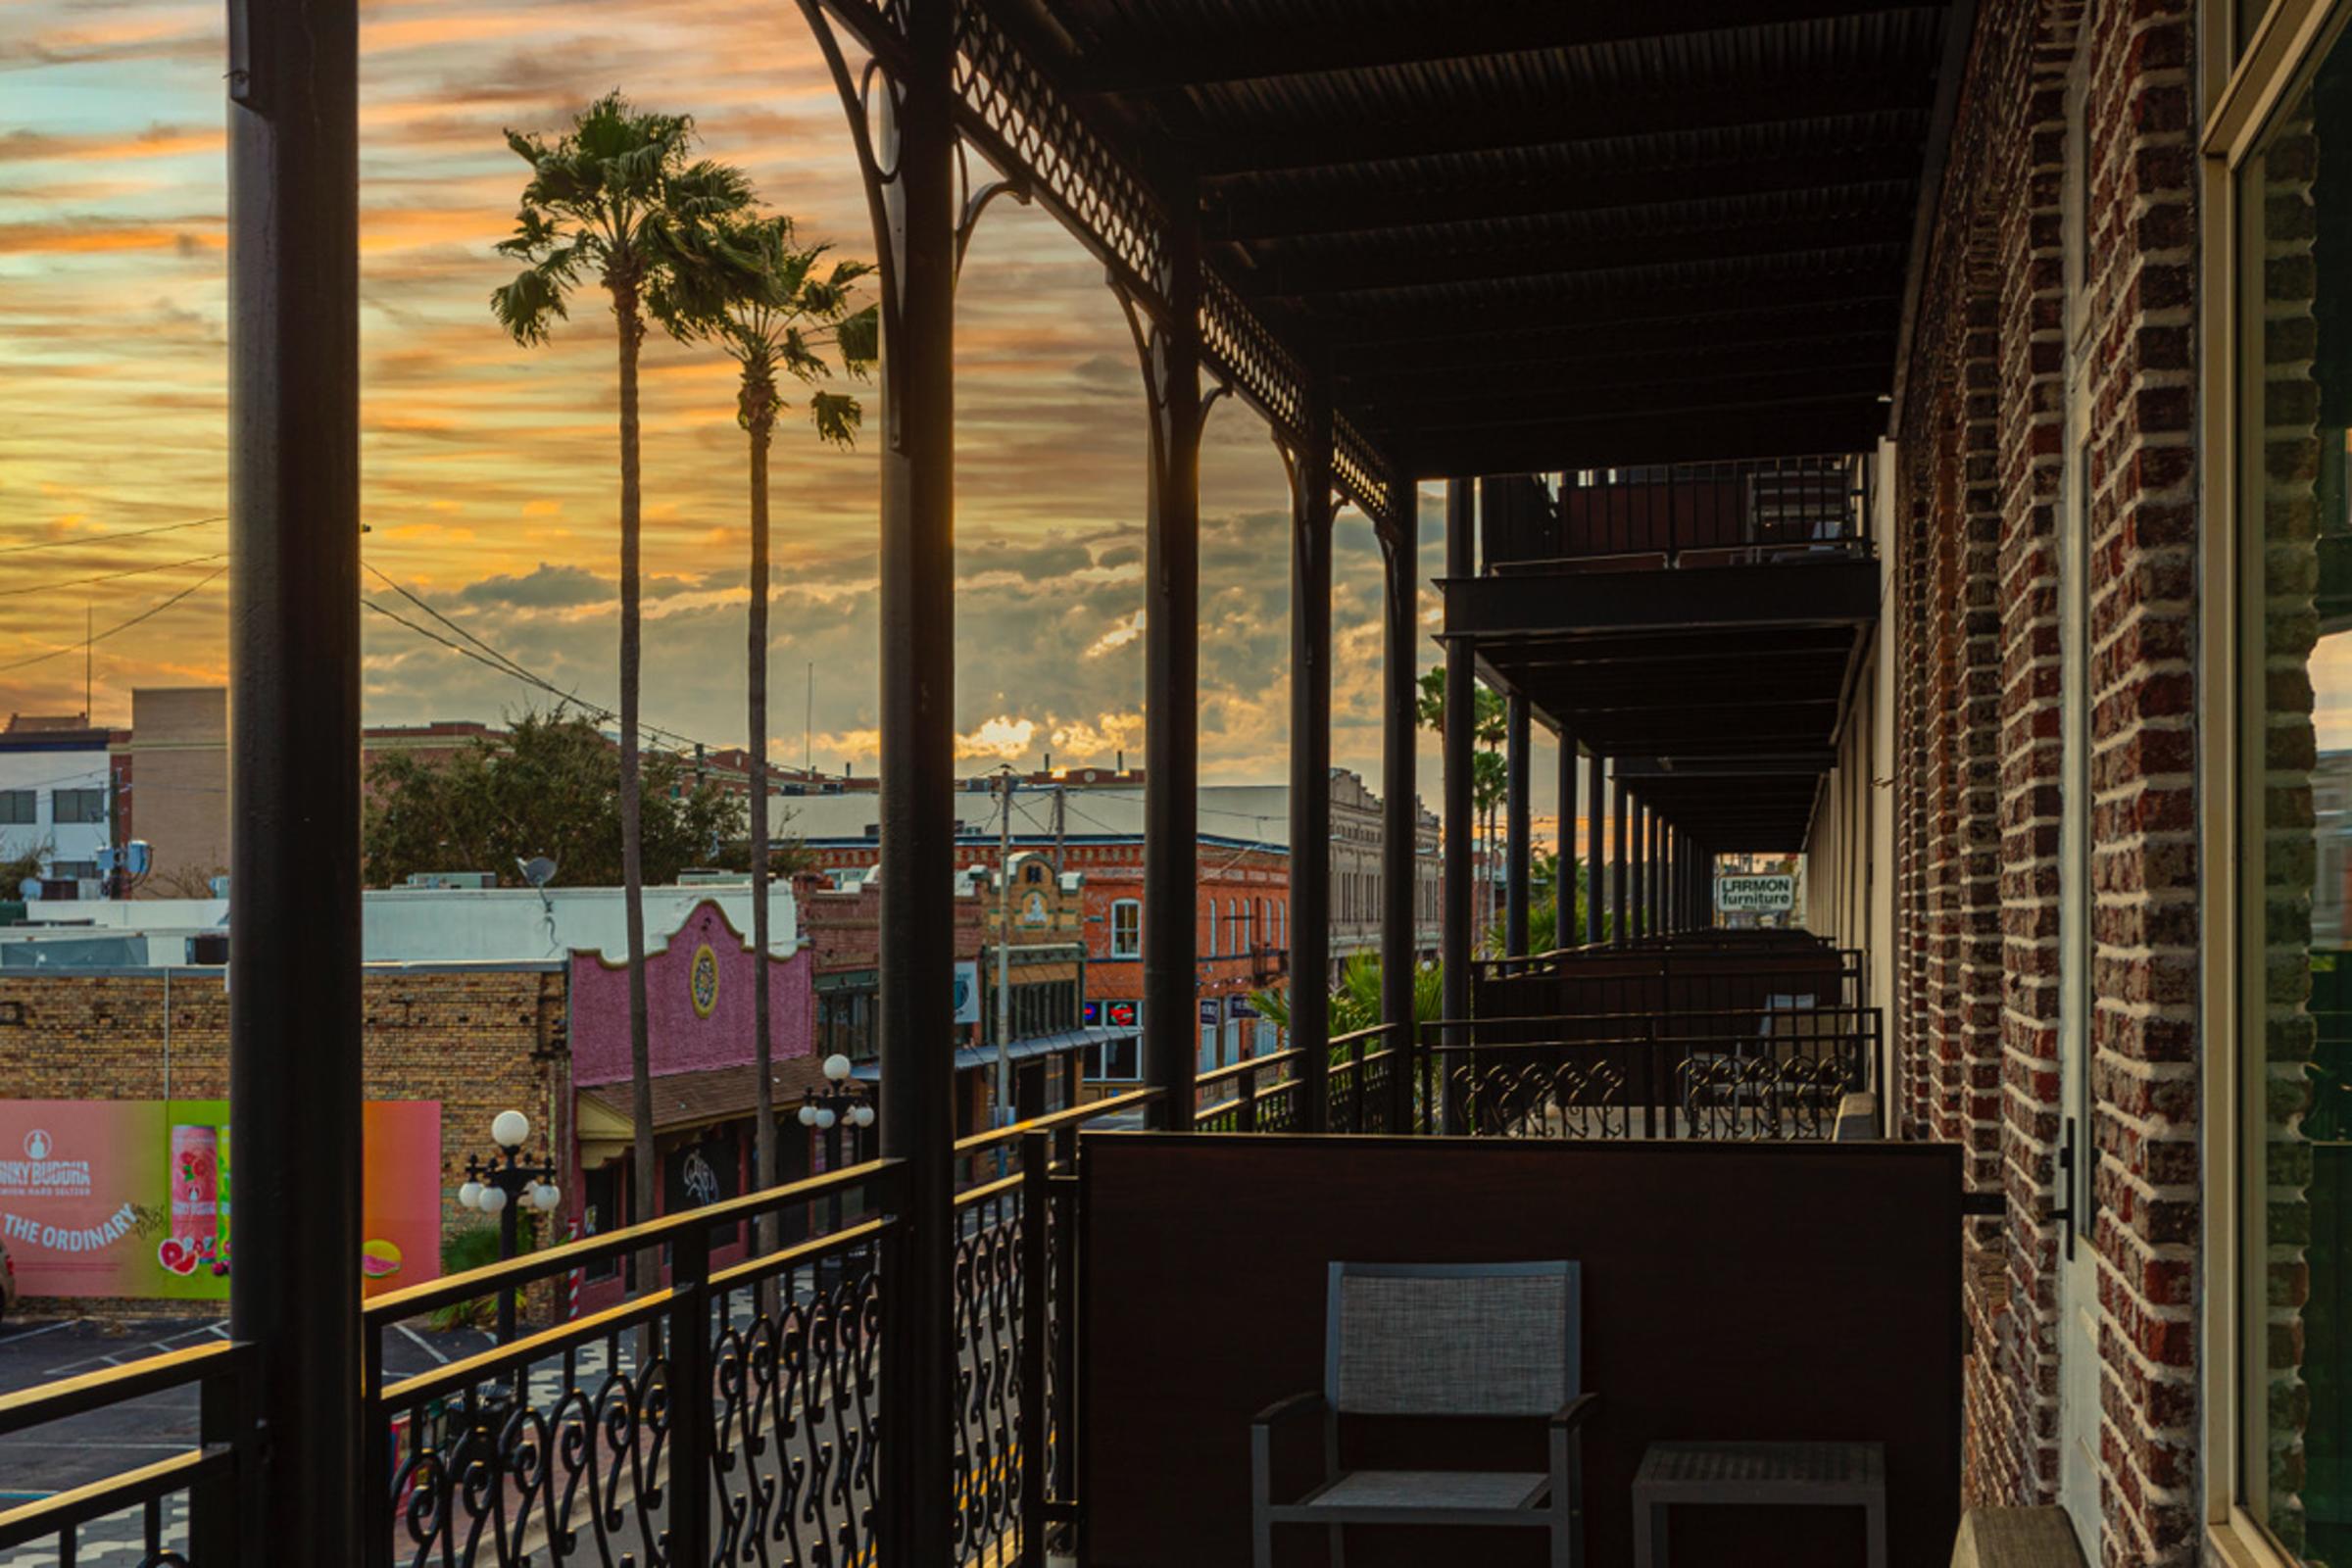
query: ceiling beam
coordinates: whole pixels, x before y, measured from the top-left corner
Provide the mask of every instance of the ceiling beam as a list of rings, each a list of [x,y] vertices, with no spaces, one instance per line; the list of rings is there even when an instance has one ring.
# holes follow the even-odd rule
[[[1465,371],[1464,380],[1497,385],[1513,402],[1536,399],[1576,388],[1665,385],[1695,380],[1768,375],[1792,365],[1853,368],[1883,371],[1891,351],[1892,331],[1888,329],[1776,337],[1766,342],[1707,349],[1668,346],[1665,351],[1517,364],[1506,376]],[[1337,394],[1352,408],[1383,413],[1402,405],[1415,413],[1430,408],[1433,388],[1425,368],[1413,367],[1373,378],[1356,375],[1336,380]]]
[[[1408,343],[1455,343],[1467,337],[1526,335],[1657,319],[1776,312],[1806,306],[1878,312],[1893,318],[1885,303],[1894,299],[1902,263],[1898,247],[1886,247],[1883,256],[1852,259],[1844,269],[1822,266],[1819,257],[1803,254],[1782,258],[1741,258],[1737,264],[1677,269],[1686,275],[1667,283],[1650,273],[1572,274],[1549,297],[1523,290],[1527,297],[1459,303],[1436,298],[1405,313],[1383,309],[1381,301],[1334,301],[1317,312],[1317,319],[1335,354],[1349,357]]]
[[[1224,83],[1578,47],[1633,39],[1924,8],[1861,0],[1651,0],[1640,6],[1520,5],[1450,10],[1438,25],[1397,17],[1383,24],[1258,28],[1243,39],[1213,37],[1093,51],[1073,72],[1073,89],[1097,93],[1157,92]]]
[[[1716,357],[1765,346],[1789,347],[1866,337],[1890,346],[1893,336],[1893,295],[1879,295],[1837,305],[1770,309],[1765,302],[1698,317],[1638,319],[1598,317],[1585,324],[1548,330],[1469,334],[1454,338],[1380,345],[1351,343],[1332,352],[1332,372],[1338,394],[1345,399],[1356,387],[1370,391],[1390,382],[1418,382],[1440,368],[1475,372],[1520,367],[1572,368],[1643,354],[1701,353]]]
[[[1892,139],[1887,144],[1767,157],[1660,155],[1636,141],[1588,170],[1533,173],[1520,170],[1489,179],[1455,170],[1439,179],[1412,165],[1399,166],[1391,175],[1337,185],[1280,177],[1257,186],[1230,180],[1211,187],[1201,221],[1206,242],[1259,242],[1526,217],[1561,212],[1629,209],[1670,203],[1782,193],[1844,191],[1894,185],[1913,191],[1918,172],[1916,148]],[[1620,143],[1592,143],[1596,152]]]
[[[1476,426],[1437,432],[1406,428],[1385,433],[1383,442],[1404,473],[1416,479],[1469,477],[1492,472],[1535,471],[1868,450],[1885,428],[1886,409],[1877,397],[1829,401],[1810,407],[1718,408],[1699,420],[1689,411]]]
[[[1838,253],[1898,244],[1911,221],[1906,204],[1880,197],[1876,204],[1772,220],[1736,213],[1716,221],[1607,235],[1561,235],[1509,243],[1483,243],[1467,237],[1446,246],[1424,241],[1390,245],[1371,240],[1343,242],[1344,249],[1315,245],[1261,255],[1232,274],[1234,284],[1248,296],[1314,299],[1336,294],[1563,276],[1589,272],[1759,255],[1810,256],[1834,260]]]
[[[1833,116],[1921,110],[1934,95],[1933,74],[1871,61],[1831,66],[1766,82],[1717,88],[1695,81],[1674,91],[1605,94],[1535,105],[1513,112],[1498,104],[1461,103],[1432,117],[1363,119],[1330,115],[1309,130],[1289,123],[1254,123],[1228,113],[1205,122],[1211,139],[1196,155],[1196,168],[1203,179],[1248,176],[1285,170],[1348,168],[1401,160],[1559,145],[1607,137],[1709,129],[1781,127]]]

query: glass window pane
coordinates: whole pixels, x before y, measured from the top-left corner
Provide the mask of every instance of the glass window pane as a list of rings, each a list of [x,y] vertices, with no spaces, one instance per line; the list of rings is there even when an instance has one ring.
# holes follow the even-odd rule
[[[2309,1563],[2352,1561],[2352,1491],[2345,1482],[2352,1428],[2343,1387],[2352,1182],[2342,1086],[2352,1065],[2352,957],[2345,918],[2347,834],[2352,834],[2352,513],[2346,508],[2347,429],[2352,426],[2352,51],[2336,46],[2292,95],[2240,173],[2239,209],[2247,222],[2244,386],[2256,437],[2245,477],[2246,578],[2260,609],[2248,655],[2261,661],[2261,705],[2246,750],[2261,779],[2247,794],[2264,876],[2260,954],[2248,956],[2262,989],[2259,1033],[2242,1051],[2241,1129],[2251,1152],[2238,1210],[2243,1237],[2242,1473],[2245,1504],[2288,1552]]]

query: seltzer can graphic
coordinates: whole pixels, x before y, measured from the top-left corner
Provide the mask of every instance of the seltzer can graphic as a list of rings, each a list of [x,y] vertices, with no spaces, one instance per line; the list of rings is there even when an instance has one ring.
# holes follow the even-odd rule
[[[172,1237],[192,1247],[212,1244],[217,1234],[220,1202],[219,1129],[210,1124],[181,1124],[172,1127],[170,1159]]]

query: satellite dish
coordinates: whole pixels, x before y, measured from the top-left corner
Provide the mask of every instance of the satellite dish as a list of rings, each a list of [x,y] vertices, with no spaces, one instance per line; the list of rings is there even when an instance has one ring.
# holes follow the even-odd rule
[[[528,884],[535,888],[544,889],[552,882],[559,869],[559,863],[553,858],[542,856],[533,858],[527,861],[517,858],[515,863]]]
[[[40,899],[42,891],[42,883],[38,877],[25,877],[19,885],[19,891],[22,898],[27,902],[34,902]]]

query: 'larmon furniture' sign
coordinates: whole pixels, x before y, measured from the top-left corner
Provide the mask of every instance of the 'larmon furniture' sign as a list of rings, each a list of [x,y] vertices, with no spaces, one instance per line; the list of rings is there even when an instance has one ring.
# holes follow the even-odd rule
[[[1719,910],[1729,912],[1779,913],[1793,910],[1795,877],[1791,874],[1723,875],[1716,880],[1716,906]]]

